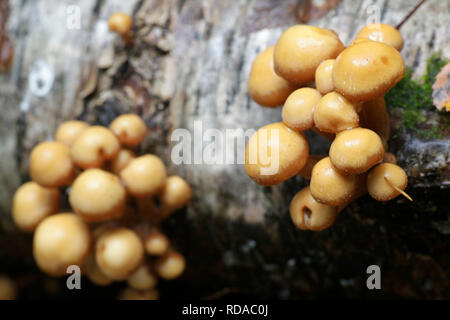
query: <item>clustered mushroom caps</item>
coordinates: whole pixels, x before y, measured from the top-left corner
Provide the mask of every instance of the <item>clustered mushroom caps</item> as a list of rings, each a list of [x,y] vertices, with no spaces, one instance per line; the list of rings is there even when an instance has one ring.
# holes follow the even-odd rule
[[[167,176],[166,167],[159,157],[150,154],[137,156],[135,152],[147,133],[147,127],[139,116],[132,114],[125,114],[116,118],[109,127],[93,126],[81,121],[70,121],[62,123],[57,130],[55,140],[39,143],[32,151],[30,157],[30,175],[33,181],[28,182],[17,189],[13,199],[12,217],[16,225],[23,231],[34,232],[33,243],[33,254],[38,267],[47,274],[56,277],[66,275],[67,266],[79,265],[83,273],[96,285],[105,286],[117,281],[126,281],[129,287],[119,297],[125,299],[157,299],[159,295],[156,286],[159,278],[170,280],[179,277],[184,271],[186,263],[184,257],[173,248],[169,239],[161,230],[161,222],[174,212],[186,206],[192,197],[191,187],[183,178],[174,175]],[[61,208],[61,196],[67,191],[70,208],[66,213]],[[59,188],[68,188],[62,193]]]
[[[298,25],[288,28],[281,36],[277,43],[259,55],[254,61],[249,81],[250,96],[259,104],[267,107],[267,101],[273,102],[271,106],[282,105],[282,123],[273,123],[260,128],[250,139],[247,145],[245,159],[245,171],[256,183],[265,186],[281,183],[297,174],[310,181],[310,185],[297,193],[292,200],[290,210],[291,219],[299,229],[319,231],[327,228],[333,224],[339,212],[359,197],[367,193],[378,201],[388,201],[401,194],[413,201],[404,191],[407,184],[407,176],[404,170],[396,165],[396,156],[388,152],[390,127],[384,94],[404,77],[405,67],[400,51],[403,46],[403,40],[397,29],[385,24],[370,24],[362,29],[348,47],[344,47],[337,34],[331,30],[305,25]],[[309,155],[309,145],[302,131],[310,129],[332,141],[328,155]],[[295,89],[285,98],[289,82]],[[274,79],[283,86],[274,85]]]
[[[122,38],[127,45],[130,45],[132,42],[132,38],[133,34],[132,30],[133,26],[133,18],[128,15],[124,13],[118,12],[113,14],[109,17],[108,24],[110,31],[118,33]]]

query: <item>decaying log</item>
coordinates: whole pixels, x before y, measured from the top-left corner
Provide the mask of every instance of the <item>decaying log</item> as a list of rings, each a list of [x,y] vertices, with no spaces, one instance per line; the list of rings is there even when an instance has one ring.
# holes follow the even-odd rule
[[[180,127],[193,132],[195,121],[202,120],[203,129],[254,129],[281,119],[280,109],[261,108],[248,97],[247,80],[252,61],[258,52],[275,43],[282,31],[300,19],[310,19],[309,24],[335,29],[347,45],[371,15],[378,12],[382,22],[395,25],[415,6],[414,1],[360,0],[331,1],[329,7],[307,6],[306,1],[244,0],[166,0],[100,1],[80,0],[74,10],[71,1],[52,0],[40,1],[11,1],[11,13],[8,29],[16,50],[11,72],[0,74],[0,140],[0,266],[6,260],[4,270],[11,270],[14,262],[27,260],[29,270],[36,270],[31,261],[29,248],[14,253],[4,248],[4,241],[12,239],[21,245],[30,242],[14,229],[9,218],[12,194],[27,177],[28,156],[32,147],[41,140],[51,139],[59,122],[75,118],[106,125],[119,114],[131,111],[141,115],[152,130],[140,151],[158,154],[168,163],[170,172],[184,176],[194,187],[194,199],[187,209],[171,217],[164,226],[176,245],[187,256],[188,270],[178,282],[161,285],[163,295],[206,297],[217,292],[263,297],[420,297],[435,298],[450,297],[450,225],[448,191],[450,180],[450,143],[448,139],[426,141],[411,133],[397,132],[401,136],[391,148],[412,178],[408,190],[415,200],[413,204],[399,198],[384,205],[365,196],[342,212],[335,226],[320,233],[303,232],[295,229],[289,218],[288,207],[291,197],[307,183],[298,177],[274,187],[266,188],[254,184],[245,173],[242,165],[174,165],[171,161],[171,132]],[[425,72],[427,56],[440,50],[448,60],[450,52],[448,37],[450,4],[446,1],[428,0],[401,28],[405,43],[402,55],[417,79]],[[116,10],[133,14],[136,22],[133,46],[127,47],[107,29],[107,17]],[[366,268],[374,263],[382,269],[382,291],[369,291],[366,287]],[[308,132],[312,153],[327,153],[327,140]],[[67,20],[80,9],[81,28],[68,28]]]

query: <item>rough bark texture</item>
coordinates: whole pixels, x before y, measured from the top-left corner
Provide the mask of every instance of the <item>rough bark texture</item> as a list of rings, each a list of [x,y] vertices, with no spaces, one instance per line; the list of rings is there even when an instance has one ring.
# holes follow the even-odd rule
[[[449,140],[423,141],[412,133],[400,133],[392,149],[411,177],[408,191],[416,201],[412,204],[401,198],[384,204],[365,196],[342,212],[335,226],[320,233],[302,232],[293,227],[288,214],[288,206],[292,196],[307,183],[298,177],[274,187],[265,188],[252,183],[240,165],[174,165],[170,160],[172,130],[184,127],[193,133],[195,120],[202,120],[203,129],[249,129],[280,120],[280,109],[264,109],[251,101],[247,93],[247,80],[252,61],[258,52],[273,44],[285,28],[309,17],[311,24],[334,29],[347,45],[377,7],[382,21],[395,26],[414,5],[415,1],[359,1],[353,0],[333,1],[327,6],[310,8],[305,1],[208,0],[80,1],[76,4],[81,10],[81,30],[72,30],[66,27],[69,1],[54,0],[38,1],[11,1],[11,13],[8,29],[15,44],[16,52],[11,72],[0,74],[0,140],[0,271],[26,273],[36,270],[31,261],[30,240],[15,230],[9,217],[12,194],[27,177],[28,156],[31,149],[38,142],[52,137],[58,124],[65,120],[77,118],[106,125],[118,114],[131,111],[141,114],[152,131],[142,147],[142,152],[151,152],[163,157],[171,173],[183,175],[194,187],[194,199],[186,210],[171,217],[164,226],[176,245],[187,257],[188,269],[178,282],[161,285],[163,296],[204,296],[227,294],[285,298],[308,297],[450,297],[450,224],[448,199],[450,150]],[[449,55],[450,2],[430,0],[401,28],[406,45],[402,53],[406,64],[414,68],[417,78],[424,73],[427,57],[436,50]],[[134,44],[128,48],[107,30],[107,17],[116,10],[135,15]],[[374,263],[382,267],[382,290],[368,291],[366,285],[366,268]],[[327,141],[314,134],[309,134],[312,153],[325,153],[328,149]],[[37,82],[34,76],[51,82],[50,89],[39,96],[32,87]],[[25,264],[17,271],[17,264]]]

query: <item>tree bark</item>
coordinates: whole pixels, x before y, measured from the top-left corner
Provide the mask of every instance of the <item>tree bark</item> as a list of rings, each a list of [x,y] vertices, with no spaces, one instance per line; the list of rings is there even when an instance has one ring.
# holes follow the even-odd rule
[[[307,23],[335,30],[345,44],[349,43],[377,9],[382,22],[395,25],[414,7],[415,1],[359,1],[355,0],[331,1],[328,7],[308,6],[306,1],[242,0],[169,0],[98,1],[80,0],[77,5],[81,13],[81,29],[69,29],[66,23],[73,13],[68,6],[73,2],[57,0],[33,1],[11,1],[11,13],[8,29],[15,44],[15,56],[11,71],[0,75],[0,104],[2,108],[0,132],[0,220],[3,240],[22,236],[12,226],[10,215],[11,198],[16,188],[27,179],[28,156],[32,147],[42,140],[51,139],[61,121],[77,118],[96,124],[108,125],[118,114],[131,111],[141,115],[151,130],[140,151],[158,154],[168,164],[170,173],[184,176],[194,188],[194,199],[184,212],[178,212],[164,223],[164,228],[187,259],[188,269],[177,283],[178,295],[202,297],[216,293],[285,298],[308,297],[407,297],[450,298],[449,269],[450,228],[448,192],[450,183],[450,144],[448,139],[425,141],[412,133],[398,132],[400,137],[391,148],[411,177],[408,191],[416,201],[412,204],[400,198],[385,204],[364,196],[341,213],[336,224],[328,230],[318,233],[299,231],[291,223],[288,212],[289,200],[308,183],[298,177],[271,188],[255,185],[245,173],[242,165],[174,165],[171,161],[171,132],[182,127],[193,133],[195,121],[202,120],[203,129],[256,129],[271,122],[281,121],[280,109],[261,108],[248,97],[247,81],[252,61],[258,53],[275,42],[284,29],[302,19],[312,19]],[[413,67],[416,79],[425,73],[426,59],[438,50],[449,59],[450,45],[448,39],[450,3],[446,1],[428,0],[401,28],[405,43],[402,53],[407,65]],[[135,16],[134,43],[126,48],[120,38],[107,31],[107,17],[118,10]],[[382,290],[374,292],[366,288],[366,268],[374,263],[382,268]],[[329,142],[313,133],[308,133],[312,154],[327,153]],[[0,260],[12,252],[0,248]],[[162,290],[170,291],[172,284],[162,284]],[[44,82],[44,88],[33,88],[40,80]]]

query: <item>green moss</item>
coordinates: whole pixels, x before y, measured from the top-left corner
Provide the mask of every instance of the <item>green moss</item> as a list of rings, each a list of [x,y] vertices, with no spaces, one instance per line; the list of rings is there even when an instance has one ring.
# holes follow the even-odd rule
[[[439,112],[433,104],[432,97],[432,86],[439,71],[447,62],[438,54],[434,54],[427,60],[427,66],[426,73],[420,82],[412,79],[412,69],[407,66],[405,77],[393,88],[387,93],[385,97],[387,105],[390,110],[397,109],[402,113],[398,124],[398,129],[403,130],[407,129],[416,131],[419,136],[427,139],[438,138],[442,138],[445,131],[450,127],[445,123],[442,127],[435,125],[427,128],[423,128],[418,125],[426,120],[426,111],[430,111],[438,113],[442,117],[446,112]]]

